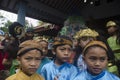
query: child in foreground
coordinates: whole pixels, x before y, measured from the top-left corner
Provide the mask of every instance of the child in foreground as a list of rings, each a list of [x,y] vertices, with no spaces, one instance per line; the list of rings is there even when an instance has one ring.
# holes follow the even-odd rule
[[[51,62],[47,64],[46,64],[42,67],[41,74],[43,77],[44,75],[45,80],[73,80],[75,78],[79,71],[76,67],[71,64],[67,63],[69,59],[72,52],[72,45],[73,45],[72,41],[69,37],[63,36],[59,36],[61,37],[57,37],[53,43],[53,52],[55,55],[55,59]]]
[[[41,59],[43,53],[41,49],[40,50],[40,46],[36,41],[32,40],[28,40],[23,42],[19,45],[19,49],[20,48],[17,54],[17,59],[19,60],[20,64],[20,70],[15,74],[7,78],[6,80],[44,80],[43,77],[36,73],[37,68],[38,69]]]
[[[91,41],[91,42],[87,44],[83,51],[83,59],[85,62],[87,66],[87,69],[81,72],[74,80],[120,80],[118,77],[111,73],[106,70],[106,68],[108,61],[108,50],[106,46],[103,42],[99,41]]]

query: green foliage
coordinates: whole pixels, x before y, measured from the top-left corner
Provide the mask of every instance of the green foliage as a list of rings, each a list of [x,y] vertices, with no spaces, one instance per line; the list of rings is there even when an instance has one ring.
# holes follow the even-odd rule
[[[11,25],[13,23],[8,20],[4,25],[5,26],[1,27],[1,30],[5,31],[3,32],[8,32],[8,28],[10,24]]]

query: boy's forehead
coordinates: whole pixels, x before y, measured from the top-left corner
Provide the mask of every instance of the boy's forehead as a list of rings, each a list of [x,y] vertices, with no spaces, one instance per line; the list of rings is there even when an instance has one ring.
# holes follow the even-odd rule
[[[106,51],[102,48],[98,46],[94,47],[89,48],[87,54],[84,56],[88,56],[91,57],[89,56],[94,57],[106,57],[107,55]]]
[[[91,36],[82,36],[84,37],[80,37],[83,38],[94,38]]]
[[[53,43],[53,46],[58,45],[71,45],[72,47],[73,43],[72,40],[67,39],[65,38],[61,38],[59,37],[55,39]]]
[[[64,44],[57,47],[61,48],[73,48],[68,44]]]
[[[38,56],[38,58],[41,54],[41,52],[37,50],[31,50],[29,51],[25,54],[22,56],[29,56],[33,57]]]
[[[90,36],[85,36],[83,37],[82,37],[78,40],[83,40],[84,41],[94,39],[92,40],[96,39]]]

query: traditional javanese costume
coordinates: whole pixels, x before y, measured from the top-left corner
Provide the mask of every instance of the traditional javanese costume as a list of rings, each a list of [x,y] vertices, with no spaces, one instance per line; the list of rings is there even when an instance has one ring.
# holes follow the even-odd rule
[[[61,65],[57,65],[55,64],[55,60],[51,61],[51,62],[44,65],[41,70],[41,74],[45,79],[46,80],[54,80],[54,78],[57,78],[57,80],[73,80],[77,75],[79,71],[76,67],[71,64],[70,64],[66,62],[62,63]],[[69,37],[63,36],[59,36],[61,37],[56,37],[53,43],[53,48],[55,48],[55,46],[66,45],[66,44],[71,46],[72,49],[73,44],[71,39]]]
[[[113,35],[108,38],[107,41],[110,47],[114,53],[115,58],[115,62],[117,66],[116,66],[112,64],[110,64],[111,68],[110,66],[109,71],[114,73],[120,76],[120,71],[119,73],[120,69],[120,44],[118,42],[118,37],[117,36],[119,35],[115,34],[117,35]],[[106,25],[106,28],[114,27],[117,28],[118,24],[118,22],[114,21],[108,21]],[[118,67],[118,71],[117,69]],[[117,33],[117,32],[116,31],[116,33]]]
[[[40,48],[41,46],[34,40],[27,40],[29,41],[25,41],[20,44],[19,47],[20,48],[17,54],[18,57],[22,57],[24,55],[29,51],[31,50],[35,50],[39,51],[42,56],[42,50]],[[23,67],[23,65],[20,64],[20,68],[19,71],[16,72],[16,74],[14,74],[8,77],[6,80],[44,80],[44,78],[38,74],[36,73],[31,74],[30,76],[26,74],[22,71],[23,69],[22,65]],[[34,65],[29,64],[29,67]],[[21,61],[21,60],[20,59],[20,61]],[[25,63],[24,62],[24,64],[25,64]],[[28,74],[29,74],[29,73],[28,72]]]
[[[44,78],[38,74],[36,73],[30,76],[29,76],[22,72],[22,70],[19,70],[17,73],[7,78],[6,80],[44,80]]]
[[[76,67],[71,64],[67,63],[61,64],[63,65],[57,66],[58,65],[54,64],[54,61],[53,61],[49,63],[45,65],[44,65],[41,71],[41,75],[44,76],[45,80],[54,80],[55,77],[58,77],[58,80],[73,80],[75,78],[79,71]]]
[[[91,28],[88,28],[78,31],[74,37],[75,38],[78,40],[83,38],[84,37],[89,38],[87,39],[93,38],[95,40],[98,35],[99,37],[99,33],[94,30],[89,29]],[[77,60],[77,66],[79,69],[81,71],[86,69],[86,64],[85,64],[83,59],[82,56],[83,56],[82,53],[82,51]]]
[[[120,80],[120,78],[119,78],[113,74],[105,70],[103,71],[98,75],[93,75],[91,74],[86,70],[82,71],[74,80]]]
[[[94,74],[89,71],[91,70],[87,70],[89,69],[88,66],[86,70],[84,70],[80,73],[79,74],[75,79],[72,80],[120,80],[120,78],[119,78],[115,75],[111,73],[104,69],[98,74],[94,75],[96,74],[92,75]],[[87,54],[85,53],[88,48],[90,49],[91,46],[98,46],[103,48],[107,51],[108,50],[106,45],[100,41],[91,41],[91,42],[87,44],[83,51],[83,55]],[[106,54],[107,54],[107,53],[106,52]]]
[[[38,74],[39,72],[39,75],[43,66],[51,61],[49,58],[46,57],[42,59],[39,67],[37,71]]]

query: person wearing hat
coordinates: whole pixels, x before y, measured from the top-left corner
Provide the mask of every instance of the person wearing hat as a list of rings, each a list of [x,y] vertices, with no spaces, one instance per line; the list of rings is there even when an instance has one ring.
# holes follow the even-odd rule
[[[108,61],[108,55],[109,57],[108,50],[108,49],[106,45],[101,41],[92,41],[90,42],[84,47],[83,52],[83,59],[87,66],[87,69],[83,70],[75,79],[72,80],[120,80],[120,78],[119,78],[115,75],[107,71],[106,69]]]
[[[44,78],[38,74],[36,72],[37,68],[38,69],[41,59],[43,53],[41,49],[40,50],[40,45],[34,40],[29,40],[22,42],[19,46],[19,50],[17,54],[17,58],[20,63],[20,68],[17,73],[7,78],[6,80],[44,80]]]
[[[58,36],[60,37],[56,37],[53,43],[53,54],[55,55],[55,59],[49,63],[46,64],[42,67],[41,74],[45,79],[46,80],[73,80],[75,78],[79,71],[76,67],[71,64],[67,63],[69,59],[72,52],[72,49],[73,45],[72,41],[69,37],[65,36]]]
[[[116,64],[118,68],[119,75],[120,77],[120,22],[119,22],[115,20],[111,20],[107,22],[106,25],[107,30],[110,36],[107,40],[108,43],[110,47],[114,53],[115,59]],[[117,75],[117,72],[116,73]]]
[[[82,51],[83,49],[86,45],[87,44],[91,41],[96,40],[96,37],[99,36],[98,32],[95,31],[89,28],[84,28],[86,29],[83,29],[79,31],[75,34],[74,38],[78,40],[78,45],[80,46],[81,52],[77,53],[79,54],[76,53],[76,54],[75,58],[76,57],[74,62],[74,66],[75,64],[79,69],[80,71],[86,69],[86,64],[84,64],[84,62],[82,58]]]
[[[38,39],[34,39],[38,41],[39,45],[40,45],[43,52],[43,57],[42,55],[41,63],[37,71],[37,73],[41,74],[40,73],[43,66],[51,61],[47,56],[48,52],[48,39],[43,36],[44,37],[35,37]]]
[[[8,53],[9,51],[9,57],[10,55],[12,66],[11,64],[10,70],[10,74],[8,75],[12,75],[16,73],[16,70],[19,64],[17,59],[17,55],[18,49],[20,42],[20,40],[24,33],[24,26],[22,25],[18,22],[13,22],[10,26],[9,24],[8,31],[9,29],[9,33],[11,36],[9,44],[7,48]]]

